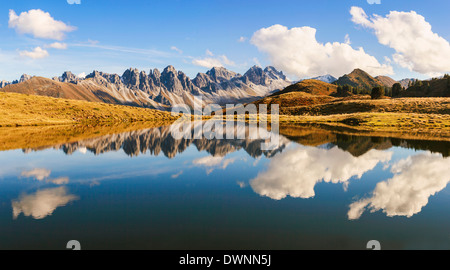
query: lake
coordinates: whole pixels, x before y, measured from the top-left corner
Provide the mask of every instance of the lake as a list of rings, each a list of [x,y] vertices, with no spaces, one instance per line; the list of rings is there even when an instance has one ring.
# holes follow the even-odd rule
[[[261,147],[264,140],[247,137],[243,139],[222,140],[202,138],[174,139],[167,126],[112,134],[103,134],[78,141],[34,148],[24,147],[20,149],[0,152],[0,249],[65,249],[69,240],[79,240],[83,249],[148,249],[152,250],[229,249],[237,250],[322,249],[366,249],[367,241],[378,240],[383,249],[450,249],[450,143],[445,141],[409,139],[355,135],[314,127],[282,127],[278,146],[266,151]]]

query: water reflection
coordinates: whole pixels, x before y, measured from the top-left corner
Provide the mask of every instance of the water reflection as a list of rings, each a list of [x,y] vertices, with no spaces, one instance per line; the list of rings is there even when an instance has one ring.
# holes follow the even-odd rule
[[[66,187],[60,187],[56,188],[51,188],[47,189],[39,190],[32,194],[22,194],[19,198],[12,201],[13,219],[17,219],[22,212],[26,217],[32,217],[35,219],[43,219],[48,216],[52,215],[52,214],[58,207],[62,207],[73,201],[78,200],[78,197],[69,193]]]
[[[56,149],[62,149],[66,154],[71,155],[77,150],[82,153],[91,152],[97,155],[112,151],[117,151],[122,150],[128,155],[133,157],[148,153],[155,156],[159,156],[162,152],[167,157],[171,159],[187,150],[191,145],[195,145],[198,151],[206,151],[214,157],[222,157],[230,153],[243,149],[252,157],[258,157],[263,155],[269,157],[273,156],[282,151],[289,143],[288,139],[281,137],[278,148],[270,151],[263,151],[260,143],[269,142],[269,139],[249,139],[252,138],[264,138],[265,134],[261,134],[260,128],[247,128],[246,131],[236,130],[236,134],[243,132],[247,132],[246,139],[236,139],[228,140],[208,139],[203,137],[200,139],[184,139],[176,140],[171,136],[170,127],[161,127],[137,131],[102,136],[95,138],[83,140],[74,143],[70,143],[51,146]],[[43,150],[42,146],[41,148],[25,148],[23,152],[27,153]],[[192,131],[192,137],[195,138],[194,133],[197,128],[193,126]]]
[[[246,162],[246,157],[229,157],[232,153],[244,150],[246,154],[254,159],[252,166],[259,169],[251,178],[234,180],[241,189],[249,187],[258,195],[276,200],[281,200],[287,197],[306,199],[315,198],[317,183],[341,184],[346,191],[353,180],[363,179],[365,174],[374,170],[378,165],[394,175],[390,179],[382,178],[368,197],[351,203],[347,219],[358,220],[365,211],[375,212],[382,210],[388,217],[399,216],[410,217],[420,212],[422,208],[428,204],[428,199],[445,188],[449,183],[450,163],[450,144],[446,141],[429,141],[414,139],[400,139],[354,135],[312,127],[282,127],[279,147],[270,151],[263,151],[260,145],[268,140],[254,138],[259,129],[236,130],[235,132],[246,132],[246,139],[221,140],[204,138],[175,140],[171,135],[169,126],[135,131],[105,135],[70,143],[58,144],[50,147],[62,150],[65,154],[70,155],[77,151],[83,154],[92,153],[99,155],[113,151],[122,151],[131,158],[149,154],[155,156],[163,155],[171,160],[193,146],[200,152],[206,151],[208,156],[196,156],[189,161],[189,166],[173,167],[168,159],[167,166],[144,170],[128,170],[120,167],[109,175],[91,177],[91,183],[97,183],[107,179],[130,178],[168,173],[170,179],[177,179],[188,174],[192,167],[205,169],[207,176],[220,169],[227,175],[230,166]],[[14,219],[22,214],[38,219],[51,215],[56,208],[61,207],[79,198],[68,193],[65,187],[40,190],[33,194],[25,194],[13,201]],[[27,178],[54,185],[69,185],[69,177],[51,178],[51,170],[43,168],[22,171],[19,178]],[[393,161],[395,147],[428,151],[415,155],[411,155],[399,161]],[[45,148],[26,148],[22,149],[26,153],[44,150]],[[267,161],[262,165],[258,164],[262,159]],[[196,126],[190,131],[194,134]]]
[[[23,178],[30,178],[34,179],[38,181],[43,181],[57,185],[64,185],[69,183],[69,178],[67,177],[61,177],[53,179],[49,179],[51,172],[52,171],[44,168],[36,168],[31,170],[22,172],[20,177]]]
[[[396,163],[391,167],[391,171],[394,175],[392,179],[378,183],[370,198],[360,200],[351,204],[348,214],[348,218],[352,220],[359,219],[365,210],[369,210],[372,212],[382,210],[388,217],[401,216],[411,217],[420,212],[428,203],[430,197],[441,191],[447,186],[450,181],[450,158],[443,158],[438,154],[432,154],[428,152],[417,155],[411,156]]]
[[[266,196],[275,200],[279,200],[288,196],[305,199],[314,197],[315,193],[314,188],[316,184],[322,181],[335,184],[342,183],[348,186],[348,182],[351,178],[355,177],[360,179],[365,173],[375,168],[378,163],[386,163],[391,160],[392,152],[387,152],[375,150],[371,150],[360,157],[356,157],[336,147],[329,149],[325,149],[310,147],[303,147],[301,146],[285,152],[273,158],[270,163],[267,171],[261,173],[254,179],[250,183],[255,192],[263,196]]]

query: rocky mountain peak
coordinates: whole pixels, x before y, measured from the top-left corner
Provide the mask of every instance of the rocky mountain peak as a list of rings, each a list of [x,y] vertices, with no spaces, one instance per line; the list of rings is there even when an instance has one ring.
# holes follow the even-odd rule
[[[32,76],[25,74],[23,74],[18,82],[19,83],[21,83],[29,80],[33,77]]]
[[[60,82],[75,83],[78,81],[78,77],[71,72],[69,71],[65,71],[67,72],[64,72],[60,78]]]
[[[214,67],[206,73],[211,79],[213,81],[219,83],[221,83],[225,81],[228,81],[237,76],[238,74],[234,72],[230,71],[223,67]]]
[[[244,75],[244,76],[246,79],[254,84],[259,85],[267,85],[268,79],[268,77],[262,68],[258,66],[254,66],[248,70]]]
[[[163,74],[173,73],[176,74],[176,70],[174,66],[170,65],[168,66],[163,70]]]
[[[265,68],[264,71],[267,75],[270,78],[276,80],[278,79],[282,80],[286,80],[287,79],[285,75],[284,75],[282,71],[278,71],[275,67],[271,66],[269,66]]]
[[[10,83],[10,82],[2,80],[1,82],[0,80],[0,88],[2,88],[12,83]]]
[[[100,72],[99,71],[95,71],[95,69],[92,73],[86,76],[86,79],[91,78],[101,77],[102,76]]]
[[[128,87],[132,89],[138,89],[140,84],[140,73],[138,69],[137,69],[129,68],[131,69],[126,70],[122,76],[122,80],[124,84]]]
[[[150,76],[153,78],[159,78],[161,76],[161,72],[157,69],[156,68],[152,71],[151,69],[150,74]]]

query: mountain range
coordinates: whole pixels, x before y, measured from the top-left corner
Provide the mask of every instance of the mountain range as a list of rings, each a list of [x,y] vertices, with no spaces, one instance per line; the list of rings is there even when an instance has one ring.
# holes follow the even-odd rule
[[[222,67],[215,67],[205,73],[198,73],[194,79],[190,79],[184,72],[178,71],[172,66],[168,66],[161,72],[157,69],[150,70],[148,74],[144,71],[131,68],[127,70],[121,75],[94,71],[83,78],[79,77],[68,71],[57,77],[51,79],[40,77],[33,77],[25,74],[18,80],[12,82],[0,81],[0,91],[81,100],[168,110],[178,104],[186,104],[193,107],[196,96],[201,96],[203,100],[203,106],[214,103],[219,105],[256,102],[265,103],[287,103],[307,105],[326,102],[326,100],[313,99],[299,92],[313,95],[326,96],[334,95],[338,86],[348,85],[358,89],[364,89],[367,94],[375,87],[381,87],[391,88],[396,83],[400,83],[404,90],[401,95],[405,97],[438,96],[448,96],[450,84],[448,77],[420,82],[415,79],[406,79],[398,81],[386,76],[373,77],[362,69],[357,69],[337,79],[330,75],[326,75],[293,83],[280,71],[270,66],[263,69],[257,66],[253,66],[243,75],[226,69]]]
[[[214,103],[221,105],[228,103],[244,103],[251,102],[283,89],[291,84],[285,75],[273,67],[261,68],[257,66],[252,67],[243,75],[228,70],[222,67],[215,67],[205,73],[199,73],[192,81],[183,71],[178,71],[172,66],[168,66],[161,73],[158,69],[150,70],[149,75],[144,71],[130,68],[124,72],[122,76],[95,71],[83,78],[78,77],[70,72],[64,72],[62,76],[51,79],[40,77],[32,77],[28,75],[23,75],[20,80],[11,83],[2,81],[0,85],[1,91],[40,95],[61,98],[77,99],[91,101],[99,101],[116,104],[137,106],[160,109],[168,109],[178,104],[187,104],[193,107],[194,101],[194,96],[203,96],[203,105]]]

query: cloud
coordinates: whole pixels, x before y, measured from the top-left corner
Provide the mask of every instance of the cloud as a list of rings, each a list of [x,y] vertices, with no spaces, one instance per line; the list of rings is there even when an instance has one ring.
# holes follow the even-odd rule
[[[207,49],[206,53],[207,57],[195,59],[191,62],[195,65],[204,67],[208,68],[219,67],[224,67],[225,65],[230,66],[235,66],[235,64],[233,61],[229,60],[227,56],[223,55],[222,55],[215,57],[213,53]]]
[[[244,182],[238,181],[237,184],[240,188],[245,188],[247,186]]]
[[[29,178],[33,178],[39,181],[42,181],[50,176],[51,172],[50,170],[37,168],[29,171],[24,171],[21,173],[21,177]]]
[[[213,169],[219,168],[224,170],[225,169],[231,164],[235,162],[235,159],[229,158],[231,159],[226,159],[223,157],[218,157],[208,156],[206,157],[197,159],[193,161],[193,164],[198,167],[206,167],[207,169],[207,174],[209,174],[215,170]]]
[[[351,45],[351,41],[349,36],[350,35],[346,34],[345,39],[345,44]]]
[[[67,3],[72,5],[75,4],[79,4],[77,5],[81,4],[81,0],[67,0]]]
[[[62,40],[65,38],[65,34],[73,31],[77,28],[67,25],[63,22],[55,20],[50,14],[39,9],[35,9],[27,12],[23,12],[18,16],[13,9],[9,11],[9,27],[15,29],[17,33],[22,34],[30,34],[37,38],[47,39]]]
[[[206,51],[206,55],[209,56],[214,56],[213,52],[211,52],[208,48]]]
[[[51,179],[46,182],[52,183],[56,185],[64,185],[68,184],[70,180],[69,179],[68,177],[59,177],[61,178]]]
[[[28,178],[32,178],[39,181],[44,181],[45,179],[47,183],[52,183],[56,185],[64,185],[69,183],[69,178],[67,177],[62,177],[54,179],[48,179],[51,173],[51,171],[46,169],[41,168],[37,168],[29,171],[24,171],[21,173],[21,177]]]
[[[445,188],[450,181],[450,158],[444,158],[440,155],[427,152],[422,154],[410,157],[400,161],[392,166],[391,170],[394,174],[393,178],[386,181],[378,183],[372,195],[372,197],[355,202],[350,205],[350,209],[347,216],[351,220],[359,219],[366,209],[375,212],[381,210],[389,217],[400,216],[412,217],[414,215],[421,212],[422,208],[428,204],[429,198]]]
[[[242,43],[247,41],[247,38],[245,37],[240,37],[238,40],[239,43]]]
[[[424,17],[413,11],[409,12],[404,12],[392,11],[385,17],[377,15],[369,17],[361,7],[352,7],[350,11],[354,23],[373,30],[378,39],[381,44],[393,48],[396,52],[393,56],[394,61],[401,66],[410,70],[431,76],[435,76],[450,71],[450,45],[448,41],[432,31],[432,26],[426,21]]]
[[[372,75],[386,75],[393,74],[393,70],[391,66],[384,64],[380,64],[376,58],[366,53],[363,48],[356,49],[352,48],[349,44],[336,42],[320,43],[316,40],[316,29],[309,27],[288,28],[281,25],[275,25],[270,27],[261,29],[254,33],[251,39],[251,43],[257,47],[259,51],[267,54],[273,66],[299,78],[318,76],[328,74],[338,77],[355,69],[360,68],[368,72]]]
[[[77,75],[77,77],[81,79],[83,79],[87,76],[85,72],[83,72]],[[83,147],[79,149],[78,150],[78,151],[84,154],[88,153],[87,152],[87,148],[85,146],[83,149]]]
[[[70,44],[71,46],[97,49],[104,50],[114,51],[122,53],[126,53],[139,54],[154,57],[161,57],[168,58],[174,56],[170,54],[170,53],[162,51],[151,49],[145,49],[128,47],[118,46],[101,45],[100,46],[99,41],[91,40],[86,41],[88,42]]]
[[[26,217],[32,216],[35,219],[43,219],[48,216],[52,214],[58,207],[62,207],[66,205],[71,202],[80,199],[74,195],[68,194],[66,187],[60,187],[58,188],[40,190],[33,194],[25,194],[21,195],[18,199],[12,201],[13,214],[13,218],[17,219],[22,212]]]
[[[176,179],[177,178],[183,174],[183,171],[181,171],[177,173],[172,175],[171,177],[172,179]]]
[[[388,152],[372,150],[359,157],[355,157],[350,154],[336,147],[329,149],[325,149],[301,146],[278,155],[272,159],[268,167],[267,171],[261,173],[254,179],[249,182],[254,191],[262,196],[265,196],[275,200],[281,200],[288,196],[307,199],[315,196],[314,186],[319,182],[334,183],[341,183],[346,184],[353,177],[361,178],[367,172],[375,168],[376,165],[382,162],[385,163],[391,160],[392,156],[392,152]]]
[[[45,46],[46,48],[50,48],[62,50],[66,50],[68,47],[69,46],[65,43],[56,42]]]
[[[48,57],[49,55],[48,51],[41,48],[41,47],[37,47],[31,51],[19,51],[19,55],[22,57],[27,57],[33,59],[40,59]]]
[[[183,54],[183,51],[178,48],[174,46],[173,45],[170,49],[179,53],[179,54]]]
[[[375,4],[381,4],[381,0],[367,0],[368,4],[372,4],[370,5]]]

